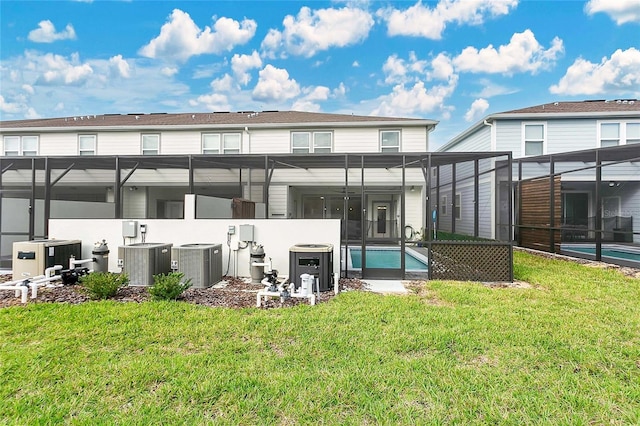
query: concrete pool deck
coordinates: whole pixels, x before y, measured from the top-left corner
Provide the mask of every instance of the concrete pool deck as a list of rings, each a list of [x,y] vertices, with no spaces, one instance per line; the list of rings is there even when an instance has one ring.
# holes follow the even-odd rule
[[[408,292],[403,282],[399,280],[377,280],[365,279],[361,281],[363,281],[366,285],[367,290],[372,292],[384,294],[407,294]]]

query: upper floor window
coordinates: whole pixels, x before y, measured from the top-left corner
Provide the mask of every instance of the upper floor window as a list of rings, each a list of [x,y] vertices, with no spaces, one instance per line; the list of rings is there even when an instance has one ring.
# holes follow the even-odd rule
[[[462,219],[461,213],[462,209],[461,202],[462,204],[462,198],[460,193],[459,193],[455,195],[455,199],[454,214],[456,220],[458,220]]]
[[[605,147],[616,146],[620,144],[620,123],[600,123],[600,147]]]
[[[239,154],[241,150],[241,137],[240,133],[206,133],[202,135],[202,150],[203,154]]]
[[[34,156],[38,155],[38,136],[4,136],[4,156]]]
[[[159,155],[160,151],[160,134],[142,134],[142,155]]]
[[[332,152],[332,132],[324,131],[318,131],[314,132],[291,132],[291,145],[292,153],[328,153]]]
[[[440,212],[441,215],[443,216],[447,216],[447,211],[448,199],[446,195],[445,195],[441,197]]]
[[[546,136],[545,125],[541,123],[534,124],[524,124],[524,138],[523,143],[524,145],[523,150],[525,156],[531,156],[542,155],[546,152],[545,146]]]
[[[387,131],[380,131],[380,152],[400,152],[400,130],[389,130]]]
[[[78,135],[78,145],[79,155],[83,156],[86,155],[96,155],[96,135]]]
[[[626,144],[631,144],[640,143],[640,122],[627,123],[626,128]]]

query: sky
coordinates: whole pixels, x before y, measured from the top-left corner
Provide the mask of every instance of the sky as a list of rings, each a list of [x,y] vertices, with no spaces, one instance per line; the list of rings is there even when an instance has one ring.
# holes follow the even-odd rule
[[[23,1],[0,0],[0,120],[7,120],[118,113],[132,113],[288,110],[432,119],[440,122],[430,136],[430,148],[436,149],[487,115],[549,102],[594,99],[636,99],[640,97],[640,0],[547,0],[333,1],[204,1]]]

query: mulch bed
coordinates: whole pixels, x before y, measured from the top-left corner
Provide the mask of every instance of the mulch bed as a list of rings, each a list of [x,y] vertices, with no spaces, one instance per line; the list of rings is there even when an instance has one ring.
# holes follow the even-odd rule
[[[178,300],[190,303],[214,307],[247,308],[256,306],[256,298],[257,292],[263,289],[263,285],[247,283],[242,279],[231,277],[225,277],[222,283],[210,288],[191,288],[185,291]],[[47,288],[39,288],[37,300],[31,299],[31,292],[29,292],[28,304],[39,303],[57,303],[80,304],[90,300],[81,285],[67,285]],[[119,289],[115,297],[109,299],[120,302],[130,302],[139,303],[151,300],[151,296],[146,287],[134,286],[127,286]],[[279,298],[270,298],[261,304],[263,308],[273,308],[293,306],[300,304],[309,303],[307,299],[289,298],[281,302]],[[0,308],[17,305],[22,305],[20,298],[15,296],[13,291],[3,290],[0,294]],[[364,290],[364,283],[357,279],[340,279],[339,284],[342,291],[359,290]],[[322,292],[316,303],[325,303],[335,296],[334,291]],[[11,275],[0,276],[0,282],[11,281]]]

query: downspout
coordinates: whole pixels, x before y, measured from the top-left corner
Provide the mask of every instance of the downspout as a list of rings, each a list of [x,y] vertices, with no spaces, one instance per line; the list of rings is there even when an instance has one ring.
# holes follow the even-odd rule
[[[248,195],[246,198],[250,200],[252,199],[252,170],[253,169],[249,168],[248,179],[248,185],[247,191],[248,189]],[[247,154],[251,154],[251,134],[249,130],[248,126],[245,126],[244,131],[247,135]]]

